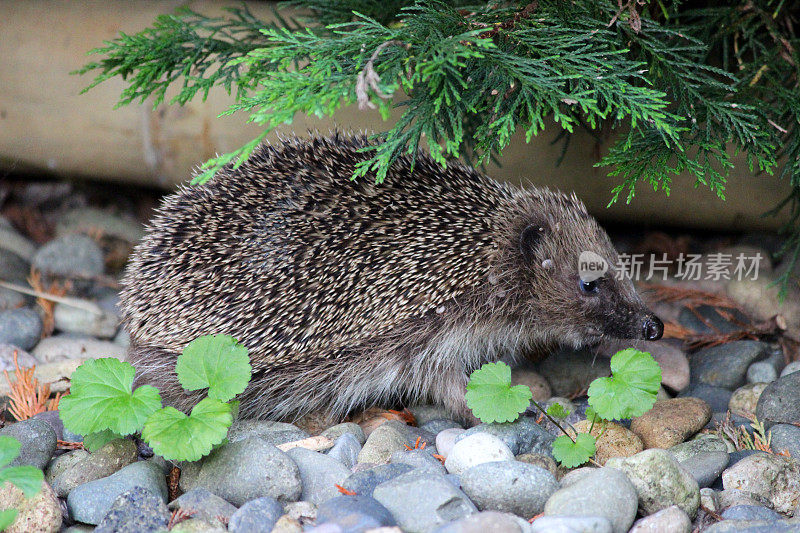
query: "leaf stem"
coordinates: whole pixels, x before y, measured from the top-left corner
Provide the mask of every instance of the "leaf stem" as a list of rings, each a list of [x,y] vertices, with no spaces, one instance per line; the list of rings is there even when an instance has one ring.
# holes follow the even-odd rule
[[[577,441],[561,426],[561,424],[548,414],[545,409],[543,409],[541,405],[531,398],[531,403],[550,421],[564,433],[574,443]]]

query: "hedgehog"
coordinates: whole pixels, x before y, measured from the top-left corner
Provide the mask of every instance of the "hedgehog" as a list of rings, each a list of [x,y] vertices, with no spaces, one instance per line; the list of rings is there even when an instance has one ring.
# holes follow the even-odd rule
[[[376,184],[374,175],[352,180],[356,166],[368,159],[371,142],[367,136],[336,133],[323,137],[285,139],[278,145],[263,144],[238,168],[229,165],[203,186],[183,186],[165,198],[133,253],[122,280],[121,310],[131,341],[127,357],[137,370],[136,385],[151,384],[159,388],[166,403],[187,411],[202,397],[181,387],[175,372],[176,358],[192,339],[207,334],[229,334],[248,348],[253,369],[251,381],[240,397],[240,416],[292,421],[312,413],[340,419],[363,408],[437,403],[458,420],[473,420],[464,398],[469,374],[486,362],[521,357],[551,345],[589,346],[607,339],[659,339],[664,324],[645,306],[628,277],[616,275],[617,253],[608,236],[576,196],[534,187],[519,187],[496,181],[457,161],[443,167],[424,153],[400,156],[393,162],[384,182]],[[593,280],[579,274],[579,256],[588,251],[607,261],[607,272]]]

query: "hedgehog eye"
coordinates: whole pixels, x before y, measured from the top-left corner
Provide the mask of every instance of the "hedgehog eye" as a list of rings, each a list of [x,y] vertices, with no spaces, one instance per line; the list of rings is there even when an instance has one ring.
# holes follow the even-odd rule
[[[599,285],[598,280],[586,281],[579,279],[579,286],[582,293],[587,294],[597,294],[599,291]]]

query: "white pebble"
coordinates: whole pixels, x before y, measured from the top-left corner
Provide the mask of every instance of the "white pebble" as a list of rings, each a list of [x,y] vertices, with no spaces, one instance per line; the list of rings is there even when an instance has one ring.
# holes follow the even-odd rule
[[[445,461],[445,466],[449,473],[460,474],[472,466],[489,462],[504,461],[514,461],[514,455],[508,446],[500,439],[487,433],[480,432],[468,436],[455,443]]]
[[[455,439],[466,431],[466,430],[459,428],[449,428],[438,433],[435,441],[437,450],[439,454],[446,458],[453,447],[455,443]]]

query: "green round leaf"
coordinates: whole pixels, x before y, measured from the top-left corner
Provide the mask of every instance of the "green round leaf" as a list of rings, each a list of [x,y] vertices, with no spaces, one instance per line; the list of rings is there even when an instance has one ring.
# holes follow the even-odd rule
[[[13,523],[17,516],[19,510],[13,509],[9,509],[0,511],[0,531],[3,531]]]
[[[208,454],[214,446],[220,443],[226,438],[228,429],[232,423],[231,405],[211,398],[205,398],[196,405],[189,416],[172,407],[165,407],[153,413],[145,423],[142,436],[155,452],[168,460],[187,461],[195,461]]]
[[[633,349],[627,349],[619,352],[611,358],[612,377],[596,378],[590,385],[588,392],[590,406],[594,409],[599,416],[607,420],[617,420],[640,416],[649,410],[655,402],[661,381],[661,370],[657,363],[650,354]]]
[[[116,439],[122,438],[122,436],[110,430],[105,430],[89,434],[84,436],[83,443],[85,448],[90,452],[94,452],[109,442]]]
[[[6,467],[0,471],[0,485],[6,482],[10,482],[22,491],[28,499],[38,494],[41,487],[44,477],[42,471],[33,466],[17,466],[15,467]]]
[[[571,468],[579,466],[587,462],[596,452],[596,444],[595,437],[586,433],[578,433],[574,442],[566,435],[561,435],[556,438],[552,445],[552,450],[554,458],[560,462],[564,467]]]
[[[208,388],[208,397],[225,402],[244,391],[250,379],[252,370],[249,360],[247,348],[237,343],[236,339],[227,335],[208,335],[197,338],[187,345],[177,360],[176,371],[181,385],[188,390]]]
[[[161,407],[161,399],[158,390],[154,387],[147,385],[132,390],[135,371],[131,364],[114,358],[101,358],[87,361],[80,365],[71,376],[71,393],[61,399],[59,404],[60,416],[66,428],[75,433],[83,435],[109,430],[122,435],[138,432],[149,415]]]
[[[0,466],[5,466],[15,459],[19,454],[21,448],[21,444],[17,439],[9,436],[0,436]]]
[[[511,386],[511,370],[509,366],[501,362],[496,363],[488,363],[473,372],[467,385],[466,400],[468,406],[476,417],[486,423],[499,422],[510,422],[516,420],[523,411],[529,406],[532,395],[530,388],[523,385]]]

